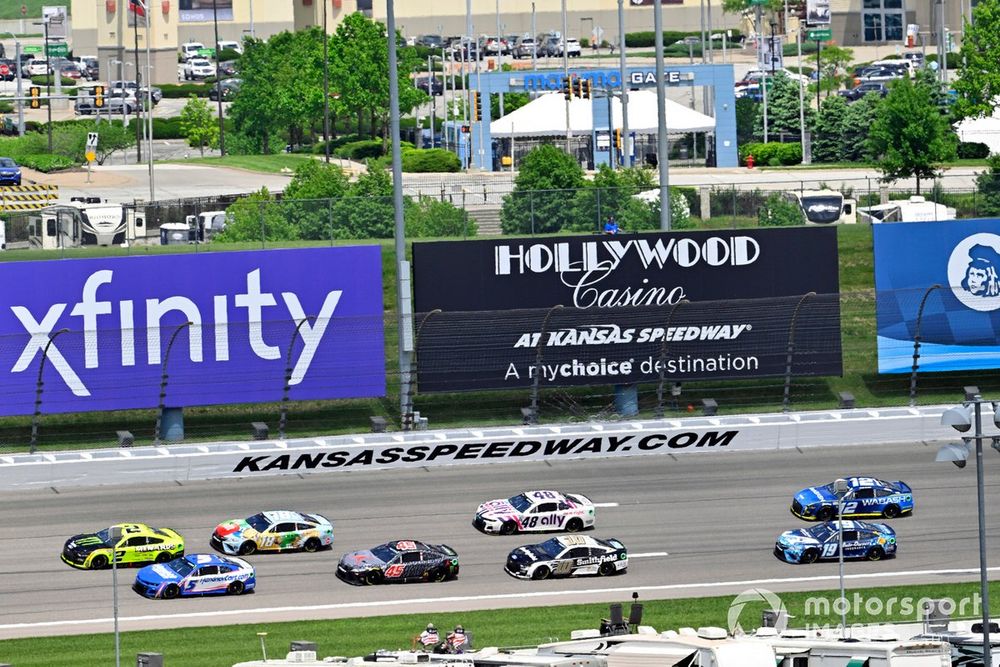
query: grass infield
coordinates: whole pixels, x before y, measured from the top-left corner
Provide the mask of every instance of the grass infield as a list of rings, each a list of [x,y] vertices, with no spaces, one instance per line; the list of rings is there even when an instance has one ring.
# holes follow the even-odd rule
[[[531,646],[545,642],[569,639],[571,630],[598,627],[601,618],[609,614],[606,603],[501,610],[417,614],[334,620],[248,624],[168,630],[124,632],[120,635],[122,662],[130,665],[139,652],[162,653],[166,665],[188,667],[229,667],[237,662],[261,659],[258,632],[265,632],[269,658],[283,658],[292,640],[315,641],[320,657],[334,655],[359,656],[381,649],[410,649],[412,637],[432,621],[445,633],[460,622],[472,634],[475,647],[496,646],[502,647]],[[949,598],[956,603],[956,615],[966,599],[965,616],[973,617],[982,612],[973,606],[979,590],[979,583],[964,583],[847,589],[847,602],[860,608],[848,610],[848,624],[919,621],[919,599]],[[32,638],[0,641],[0,660],[22,667],[63,665],[103,667],[114,662],[113,633],[72,636]],[[659,630],[706,626],[725,627],[733,596],[663,600],[640,600],[644,605],[643,623]],[[780,594],[795,627],[819,625],[838,626],[840,615],[807,613],[811,610],[832,608],[838,590]],[[149,613],[178,613],[198,610],[198,599],[166,603],[151,600]],[[765,603],[750,603],[743,608],[738,621],[748,629],[758,626]],[[989,584],[994,615],[1000,608],[1000,583]],[[111,612],[111,596],[108,590],[108,616]],[[913,612],[906,612],[907,600]]]

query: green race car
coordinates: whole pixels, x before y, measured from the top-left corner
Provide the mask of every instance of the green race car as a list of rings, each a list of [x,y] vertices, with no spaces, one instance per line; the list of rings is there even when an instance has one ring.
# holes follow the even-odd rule
[[[154,562],[161,563],[169,561],[184,554],[184,540],[176,531],[166,528],[153,528],[147,525],[138,523],[125,523],[113,525],[103,530],[93,533],[76,535],[66,542],[61,556],[62,560],[71,566],[82,569],[99,569],[108,567],[114,559],[118,565],[146,564]]]

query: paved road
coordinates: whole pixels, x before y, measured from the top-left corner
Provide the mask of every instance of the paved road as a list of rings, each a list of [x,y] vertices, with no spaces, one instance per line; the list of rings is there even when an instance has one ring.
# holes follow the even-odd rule
[[[5,517],[0,534],[0,637],[111,631],[111,572],[76,572],[57,558],[66,537],[118,521],[135,520],[174,527],[187,537],[189,553],[207,550],[209,533],[220,520],[271,508],[294,508],[325,513],[336,522],[333,552],[253,557],[259,577],[259,592],[238,598],[155,601],[142,599],[129,589],[135,572],[123,569],[118,576],[123,630],[244,622],[250,619],[283,620],[620,600],[636,589],[645,598],[734,595],[754,583],[772,590],[836,588],[837,563],[794,566],[779,562],[771,553],[777,533],[801,524],[788,513],[791,493],[807,484],[825,482],[844,473],[906,479],[917,492],[916,516],[895,521],[901,552],[893,561],[849,563],[849,586],[978,579],[975,472],[933,462],[935,447],[914,444],[875,448],[862,455],[858,449],[821,448],[779,453],[713,453],[587,462],[531,463],[426,470],[347,473],[163,486],[52,490],[0,495]],[[636,556],[622,577],[536,582],[513,580],[501,570],[507,551],[533,539],[482,536],[469,526],[476,503],[529,488],[580,490],[598,502],[618,505],[600,508],[596,536],[619,536]],[[339,553],[405,537],[448,543],[461,553],[460,579],[446,583],[364,588],[348,586],[332,576]],[[1000,460],[987,451],[988,503],[1000,486],[990,473],[1000,471]],[[989,529],[994,536],[1000,528],[1000,514],[989,516]]]

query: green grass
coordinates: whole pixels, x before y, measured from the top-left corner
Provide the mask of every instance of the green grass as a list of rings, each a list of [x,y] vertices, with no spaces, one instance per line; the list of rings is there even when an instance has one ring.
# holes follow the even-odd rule
[[[266,632],[268,656],[283,658],[291,640],[307,640],[317,642],[319,656],[337,655],[350,656],[364,655],[379,649],[410,649],[411,639],[430,621],[444,631],[461,622],[473,635],[475,648],[524,646],[569,639],[572,629],[597,628],[602,617],[607,617],[607,605],[598,603],[505,610],[487,610],[456,613],[428,613],[352,619],[248,624],[183,629],[121,632],[122,664],[130,664],[137,652],[163,653],[165,664],[189,667],[228,667],[237,662],[261,659],[258,632]],[[104,667],[112,662],[115,653],[112,633],[57,637],[43,637],[0,641],[0,660],[22,667],[69,665],[76,667]],[[726,627],[728,609],[734,596],[665,600],[644,600],[643,623],[659,630],[707,626]],[[904,597],[916,604],[922,598],[971,599],[979,589],[978,582],[860,589],[847,588],[848,601],[852,602],[856,593],[865,601],[876,597],[885,603],[895,596],[897,611]],[[823,598],[831,603],[839,594],[834,589],[815,592],[784,593],[780,596],[793,619],[792,626],[816,625],[836,627],[840,618],[835,614],[819,616],[806,614],[806,598]],[[869,614],[861,604],[862,615],[848,614],[848,623],[917,621],[917,614]],[[740,623],[748,629],[756,627],[765,603],[748,603],[740,615]],[[1000,583],[991,583],[990,594],[994,616],[1000,609]],[[159,612],[161,606],[179,606],[151,601],[149,614]],[[195,610],[198,600],[187,600],[180,605]],[[967,617],[977,614],[969,604]]]
[[[170,161],[183,164],[201,164],[211,166],[219,166],[242,169],[250,171],[268,173],[279,173],[285,168],[293,170],[306,161],[315,158],[307,155],[282,153],[269,155],[227,155],[223,157],[200,157],[177,161]]]
[[[5,2],[0,2],[0,20],[7,19],[18,19],[25,18],[25,20],[37,19],[41,17],[42,13],[42,7],[60,3],[54,3],[49,0],[9,0]],[[27,13],[22,16],[21,9],[22,5],[27,6]],[[70,3],[64,3],[67,7],[67,13],[70,14]]]
[[[756,165],[755,169],[784,172],[791,170],[818,170],[839,169],[870,170],[878,167],[875,163],[851,162],[840,163],[835,162],[831,163],[814,163],[807,165],[800,164],[776,167],[762,166]],[[957,159],[942,164],[943,167],[989,167],[987,159]],[[932,179],[926,179],[922,182],[932,183]]]

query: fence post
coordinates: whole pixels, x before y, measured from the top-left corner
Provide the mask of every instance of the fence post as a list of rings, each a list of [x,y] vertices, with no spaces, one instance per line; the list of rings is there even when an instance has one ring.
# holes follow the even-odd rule
[[[783,401],[783,412],[788,412],[790,409],[790,392],[791,384],[792,364],[794,352],[794,336],[797,317],[800,309],[804,303],[808,298],[817,295],[812,290],[801,297],[794,309],[790,324],[787,347],[786,368]]]
[[[664,415],[663,394],[664,392],[666,359],[667,351],[668,333],[675,313],[680,305],[689,303],[687,299],[683,299],[674,304],[669,313],[663,335],[663,340],[661,346],[659,362],[659,381],[657,389],[657,405],[656,416],[661,419]]]
[[[916,405],[917,397],[917,376],[919,365],[920,332],[922,321],[922,317],[925,305],[930,295],[933,291],[942,287],[940,284],[934,284],[925,291],[918,309],[915,327],[914,341],[913,360],[911,369],[910,388],[910,396],[909,403],[912,408]]]
[[[541,376],[541,366],[545,341],[545,335],[549,321],[556,310],[563,308],[563,305],[559,304],[552,307],[547,313],[543,321],[536,350],[536,359],[534,369],[534,376],[532,384],[530,408],[531,414],[534,420],[537,421],[538,415],[538,408],[539,388]]]
[[[531,225],[531,235],[535,235],[535,218],[534,209],[533,190],[529,190],[528,194],[529,196],[530,217]]]
[[[596,209],[597,217],[595,226],[595,230],[599,233],[602,229],[602,225],[601,222],[603,218],[601,207],[601,193],[604,188],[596,188]]]

